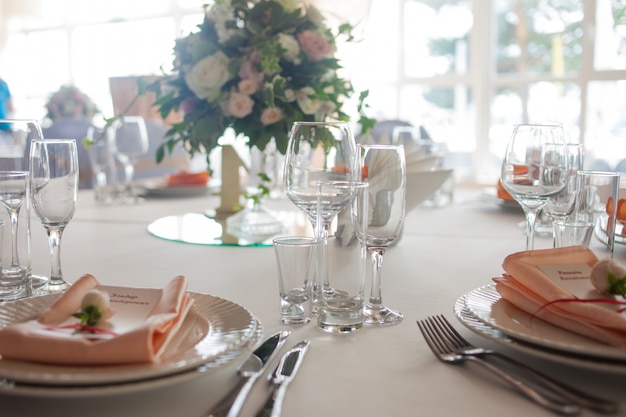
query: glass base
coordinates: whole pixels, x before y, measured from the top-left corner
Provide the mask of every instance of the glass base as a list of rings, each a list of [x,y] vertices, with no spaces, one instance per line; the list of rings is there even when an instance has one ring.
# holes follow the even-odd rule
[[[71,285],[71,284],[66,281],[62,280],[50,280],[45,288],[45,292],[49,294],[61,293],[66,291]]]
[[[399,312],[391,310],[384,306],[374,306],[369,304],[364,307],[364,321],[366,324],[377,325],[391,325],[399,323],[403,320],[403,314]]]
[[[35,291],[40,289],[46,286],[48,282],[48,278],[44,276],[36,275],[32,275],[31,278],[31,287],[33,291]]]
[[[281,323],[287,325],[303,325],[307,324],[311,322],[311,320],[309,317],[301,318],[297,318],[281,317]]]

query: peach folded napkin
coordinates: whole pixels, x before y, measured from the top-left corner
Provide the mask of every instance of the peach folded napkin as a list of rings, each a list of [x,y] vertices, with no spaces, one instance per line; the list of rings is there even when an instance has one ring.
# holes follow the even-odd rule
[[[585,247],[567,247],[554,249],[537,250],[514,253],[506,257],[503,263],[504,273],[502,277],[494,278],[496,289],[503,298],[535,317],[578,334],[612,345],[626,348],[626,317],[616,311],[624,306],[617,306],[611,303],[614,297],[603,295],[594,288],[589,278],[591,270],[598,260],[592,251]],[[605,299],[609,302],[599,302]]]
[[[174,277],[163,290],[150,289],[134,291],[144,291],[147,298],[152,298],[153,303],[136,303],[139,304],[152,305],[143,317],[136,317],[124,323],[120,317],[116,323],[114,317],[100,325],[115,333],[105,338],[92,338],[85,334],[61,329],[67,322],[80,322],[71,316],[79,310],[85,293],[99,286],[98,280],[91,275],[85,275],[78,280],[56,301],[37,318],[23,323],[12,324],[0,330],[0,354],[3,359],[19,360],[62,365],[101,365],[157,362],[165,349],[180,327],[191,307],[192,301],[186,292],[187,280],[182,276]],[[123,287],[100,287],[120,290],[115,296],[119,298],[120,307],[137,300],[137,296],[125,295]],[[116,310],[116,304],[112,302],[111,306]]]

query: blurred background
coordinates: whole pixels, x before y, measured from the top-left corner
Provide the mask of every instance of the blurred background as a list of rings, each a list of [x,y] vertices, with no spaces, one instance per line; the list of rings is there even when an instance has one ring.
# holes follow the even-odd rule
[[[617,0],[309,0],[323,10],[330,21],[349,21],[357,26],[358,43],[338,48],[346,76],[352,80],[357,91],[370,90],[369,114],[379,120],[412,125],[437,142],[445,143],[449,152],[446,164],[455,168],[456,182],[496,184],[505,145],[514,123],[561,122],[574,142],[582,142],[586,150],[585,168],[625,170],[619,163],[626,158],[626,1]],[[36,118],[44,124],[49,123],[46,106],[51,95],[65,85],[76,86],[93,101],[101,113],[94,117],[94,124],[114,114],[114,101],[132,97],[132,83],[115,93],[115,87],[138,76],[156,75],[170,71],[175,38],[189,34],[202,21],[204,0],[0,0],[0,77],[8,83],[13,96],[14,118]]]

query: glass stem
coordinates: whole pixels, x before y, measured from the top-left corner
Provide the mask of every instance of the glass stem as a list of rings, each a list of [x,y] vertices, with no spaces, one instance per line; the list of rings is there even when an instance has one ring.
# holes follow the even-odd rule
[[[47,235],[48,234],[51,258],[51,274],[49,282],[49,285],[56,285],[65,283],[61,269],[60,252],[61,239],[64,228],[64,226],[46,226]]]
[[[534,232],[537,215],[539,211],[539,208],[532,208],[524,207],[524,211],[526,216],[526,250],[534,250]]]
[[[20,264],[18,250],[18,218],[20,206],[9,211],[10,216],[12,239],[12,252],[11,269],[16,270],[20,268]]]
[[[125,164],[124,169],[125,177],[125,181],[126,187],[130,189],[132,181],[132,179],[134,175],[134,165],[131,163],[127,163],[129,164]]]
[[[315,225],[315,235],[318,240],[322,242],[319,248],[318,266],[319,270],[317,285],[321,285],[321,290],[326,291],[330,291],[329,272],[329,268],[327,259],[328,253],[328,235],[330,227],[330,222],[324,222],[320,225]]]
[[[370,295],[368,305],[375,308],[382,306],[381,278],[382,272],[383,260],[385,248],[379,247],[372,248],[368,248],[370,254],[372,265],[372,281]]]

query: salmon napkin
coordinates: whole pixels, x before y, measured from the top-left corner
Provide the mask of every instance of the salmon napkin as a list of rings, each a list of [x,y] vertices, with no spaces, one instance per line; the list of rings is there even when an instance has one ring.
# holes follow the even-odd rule
[[[183,322],[192,305],[192,300],[186,292],[187,280],[182,276],[174,277],[164,289],[143,289],[101,286],[93,275],[85,275],[78,280],[58,299],[35,319],[21,323],[12,324],[0,330],[0,354],[3,359],[19,360],[64,365],[97,365],[143,363],[157,362]],[[111,300],[111,306],[116,312],[110,319],[97,325],[104,329],[103,333],[77,332],[69,327],[81,321],[71,316],[80,309],[84,295],[90,290],[96,288],[109,292]]]
[[[598,260],[592,251],[585,247],[568,247],[553,249],[537,250],[514,253],[506,257],[503,263],[504,273],[502,277],[494,278],[496,289],[503,298],[535,317],[578,334],[612,345],[626,348],[626,315],[616,311],[625,306],[612,304],[616,297],[604,295],[597,291],[589,279],[592,269]]]

